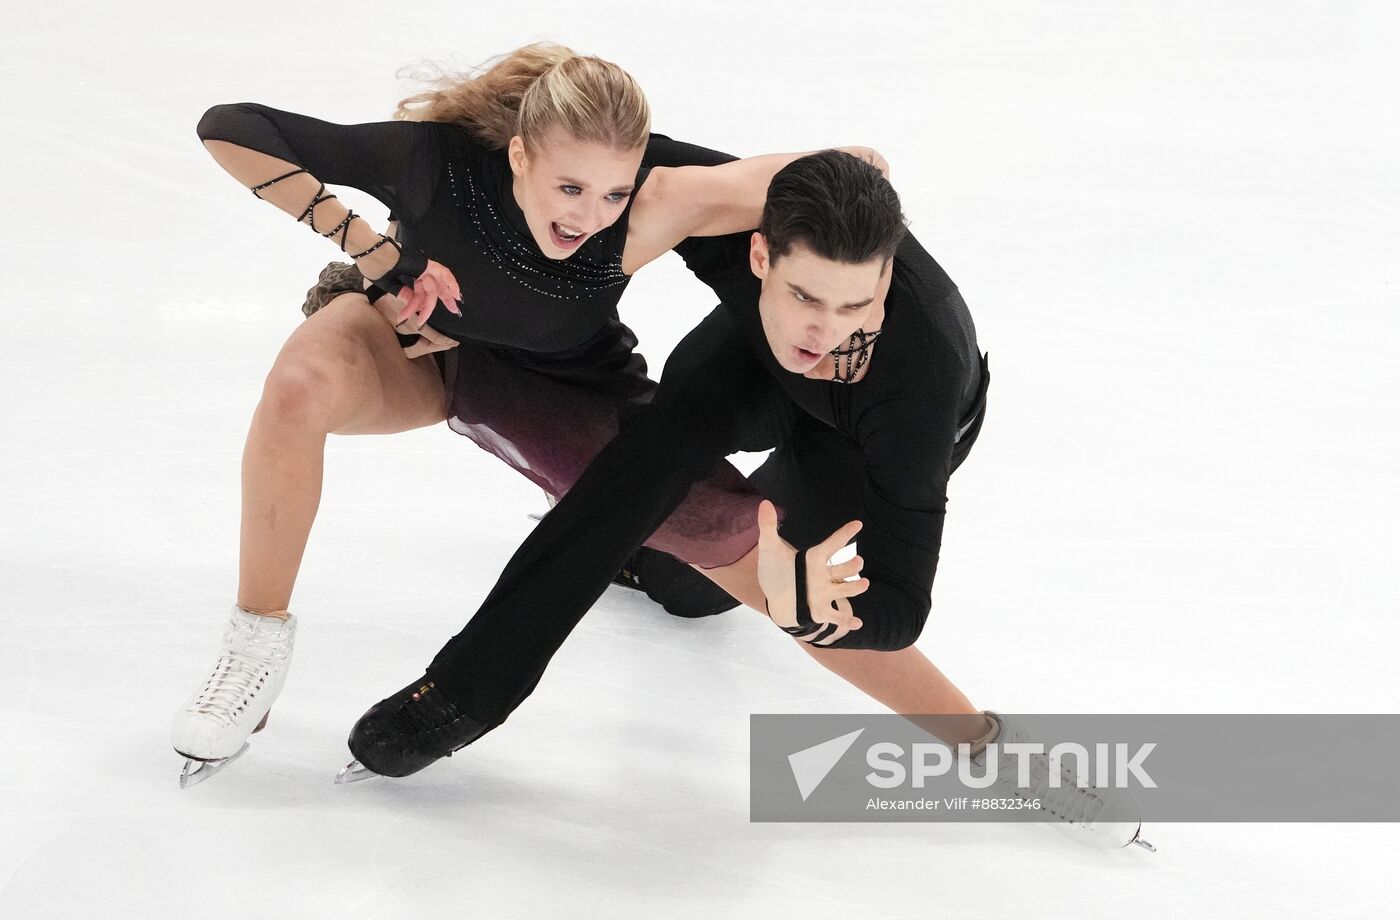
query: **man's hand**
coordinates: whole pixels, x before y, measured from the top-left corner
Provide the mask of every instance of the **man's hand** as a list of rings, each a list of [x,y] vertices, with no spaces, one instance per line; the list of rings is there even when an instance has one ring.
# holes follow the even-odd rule
[[[807,567],[807,600],[812,620],[817,623],[835,623],[839,629],[820,644],[825,645],[862,625],[847,600],[868,590],[869,580],[862,578],[848,579],[859,575],[864,560],[857,556],[844,563],[830,564],[831,557],[849,542],[861,528],[860,521],[853,521],[840,528],[821,543],[805,551]],[[797,592],[794,583],[794,564],[798,550],[789,544],[778,534],[776,508],[766,500],[760,504],[758,515],[759,532],[757,574],[760,586],[766,598],[770,618],[781,627],[797,626],[796,598]],[[814,631],[810,636],[798,637],[808,642],[821,631]]]
[[[888,161],[878,151],[873,148],[861,146],[848,146],[835,149],[857,157],[876,167],[888,181],[890,176],[890,169]]]

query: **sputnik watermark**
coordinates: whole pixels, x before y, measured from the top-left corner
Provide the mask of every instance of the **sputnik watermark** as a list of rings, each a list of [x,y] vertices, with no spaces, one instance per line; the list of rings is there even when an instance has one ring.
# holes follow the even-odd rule
[[[1157,784],[1144,768],[1144,762],[1157,745],[1154,741],[1138,745],[1105,742],[1095,743],[1093,756],[1085,745],[1068,741],[1049,746],[1034,742],[991,743],[975,758],[968,743],[957,744],[957,756],[948,745],[937,742],[916,742],[907,747],[886,740],[867,746],[864,760],[871,769],[864,779],[878,789],[924,788],[928,780],[947,776],[955,770],[962,787],[985,790],[1002,780],[1003,786],[1012,782],[1011,776],[1001,776],[1002,766],[1014,767],[1015,785],[1022,790],[1032,787],[1038,756],[1049,762],[1046,777],[1049,788],[1059,789],[1067,778],[1067,764],[1074,764],[1072,782],[1081,788],[1130,788],[1130,778],[1141,788],[1157,788]],[[788,755],[788,761],[802,801],[806,801],[864,732],[862,728]]]
[[[1096,823],[1152,821],[1223,822],[1400,822],[1400,796],[1386,794],[1394,786],[1394,764],[1400,761],[1400,714],[997,714],[1003,730],[983,752],[955,744],[975,730],[966,717],[829,714],[754,714],[750,720],[750,816],[755,821],[1028,822],[1062,820],[1065,814],[1091,813]],[[1336,756],[1338,751],[1359,751],[1365,756]],[[1300,752],[1298,738],[1309,741]]]
[[[1100,742],[1094,745],[1094,782],[1090,780],[1090,752],[1084,745],[1068,741],[1052,745],[1047,752],[1045,744],[1034,742],[990,743],[983,754],[974,759],[969,743],[958,744],[956,758],[947,744],[916,742],[911,745],[911,768],[904,765],[905,747],[893,742],[878,742],[867,747],[866,762],[873,770],[864,777],[874,787],[888,789],[910,784],[913,788],[923,788],[928,779],[946,776],[956,767],[958,780],[967,788],[982,789],[992,787],[999,779],[1008,784],[1011,780],[1000,775],[1005,757],[1015,760],[1015,786],[1025,789],[1032,786],[1037,756],[1048,759],[1047,781],[1050,788],[1061,788],[1065,775],[1067,758],[1075,765],[1073,783],[1081,788],[1130,788],[1130,779],[1135,779],[1139,788],[1156,788],[1157,784],[1143,768],[1143,763],[1156,746],[1155,741],[1137,745],[1135,750],[1127,743]]]

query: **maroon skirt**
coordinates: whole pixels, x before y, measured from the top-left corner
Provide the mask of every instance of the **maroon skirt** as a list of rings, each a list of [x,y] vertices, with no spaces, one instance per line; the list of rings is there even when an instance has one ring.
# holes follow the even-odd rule
[[[563,497],[598,453],[616,435],[622,416],[650,402],[656,391],[631,330],[615,319],[586,344],[564,353],[546,354],[464,340],[455,349],[433,353],[444,379],[448,425],[525,476],[556,500]],[[735,563],[757,544],[756,514],[760,496],[731,464],[719,463],[709,477],[693,485],[684,501],[651,536],[646,545],[706,569]],[[310,290],[302,311],[309,316],[340,293],[363,290],[363,279],[353,265],[333,263],[323,270],[317,285]]]
[[[636,336],[617,321],[584,346],[568,353],[547,355],[465,341],[443,353],[449,427],[508,464],[556,499],[566,494],[592,460],[616,434],[624,414],[650,402],[658,386],[646,374],[646,360],[635,352]],[[695,483],[682,503],[650,537],[646,545],[707,569],[735,562],[757,544],[756,514],[760,496],[731,464],[722,461],[705,480]]]

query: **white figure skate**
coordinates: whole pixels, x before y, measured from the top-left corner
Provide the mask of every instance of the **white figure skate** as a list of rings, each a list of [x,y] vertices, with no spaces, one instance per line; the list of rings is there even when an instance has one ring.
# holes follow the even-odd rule
[[[1056,819],[1053,826],[1086,845],[1106,849],[1135,845],[1153,852],[1157,849],[1141,837],[1141,826],[1136,807],[1126,790],[1091,787],[1081,789],[1076,783],[1074,771],[1060,763],[1061,777],[1058,788],[1050,786],[1049,759],[1045,754],[1031,754],[1030,787],[1022,788],[1017,785],[1017,757],[1001,752],[997,764],[997,786],[1016,797],[1028,800],[1038,799],[1047,816]],[[984,715],[996,723],[997,729],[985,740],[999,744],[1033,741],[1024,728],[1013,720],[991,711],[984,711]],[[975,763],[982,764],[985,758],[985,750],[972,758]],[[1099,820],[1107,812],[1115,820]]]
[[[222,653],[206,682],[175,715],[170,733],[175,751],[187,758],[179,780],[182,789],[208,779],[244,753],[249,747],[247,739],[266,725],[270,709],[282,689],[290,663],[296,627],[294,616],[284,620],[252,614],[234,605],[224,637]]]

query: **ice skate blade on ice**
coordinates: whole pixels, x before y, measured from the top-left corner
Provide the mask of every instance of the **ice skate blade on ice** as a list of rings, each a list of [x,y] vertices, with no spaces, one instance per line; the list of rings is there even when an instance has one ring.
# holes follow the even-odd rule
[[[194,758],[187,758],[179,778],[179,785],[181,789],[196,785],[210,778],[243,755],[250,747],[249,743],[245,742],[238,752],[229,757],[211,760],[201,760]]]
[[[543,520],[544,513],[537,513],[531,512],[526,514],[529,519],[538,523]],[[557,500],[549,493],[545,491],[545,497],[550,510],[557,504]]]
[[[193,757],[177,749],[176,753],[187,758],[181,773],[179,784],[182,789],[198,784],[211,777],[240,757],[250,748],[250,742],[245,741],[240,749],[229,757],[208,759]],[[252,734],[260,732],[266,727],[270,714],[270,710],[263,714]]]
[[[354,760],[339,771],[334,780],[335,784],[345,784],[357,782],[377,777],[379,775],[368,769],[359,760]]]
[[[1131,845],[1135,845],[1143,848],[1153,853],[1157,852],[1157,848],[1144,839],[1139,836],[1134,838],[1130,843]]]

